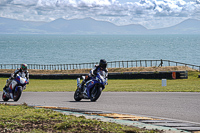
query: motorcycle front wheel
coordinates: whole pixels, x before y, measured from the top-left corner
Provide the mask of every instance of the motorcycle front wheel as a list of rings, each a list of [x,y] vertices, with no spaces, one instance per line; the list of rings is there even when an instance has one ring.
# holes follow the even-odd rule
[[[3,101],[8,101],[9,99],[3,91],[2,97]]]
[[[21,87],[20,89],[19,87],[16,92],[15,90],[13,94],[13,99],[14,101],[18,101],[21,95],[22,91]]]
[[[90,99],[93,103],[94,102],[100,97],[102,91],[102,87],[95,86],[91,91],[90,95],[91,93],[90,97]]]
[[[79,89],[76,89],[75,94],[74,92],[74,97],[75,101],[79,101],[83,98],[80,98],[80,94]]]

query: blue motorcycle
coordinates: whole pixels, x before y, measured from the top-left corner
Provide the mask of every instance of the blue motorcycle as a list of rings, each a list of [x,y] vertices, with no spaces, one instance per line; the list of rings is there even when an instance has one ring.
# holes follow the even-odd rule
[[[103,70],[101,73],[97,73],[97,75],[96,76],[91,78],[90,80],[86,82],[82,90],[79,88],[81,88],[80,85],[80,78],[77,78],[77,88],[74,94],[74,98],[76,101],[80,101],[82,99],[89,99],[94,102],[95,101],[100,97],[101,93],[104,89],[107,84],[107,78],[105,77],[105,73]],[[83,79],[85,79],[85,76],[82,76]]]

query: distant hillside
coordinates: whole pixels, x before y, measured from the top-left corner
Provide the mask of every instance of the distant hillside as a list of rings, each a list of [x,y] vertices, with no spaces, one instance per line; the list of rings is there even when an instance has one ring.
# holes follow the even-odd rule
[[[171,27],[159,29],[155,29],[151,30],[147,29],[143,26],[138,24],[134,24],[123,26],[118,26],[112,23],[104,21],[98,21],[91,18],[80,19],[66,20],[61,18],[50,22],[37,22],[23,21],[12,19],[4,18],[0,17],[0,33],[3,34],[200,34],[200,22],[199,20],[191,19],[186,20],[182,22],[181,23]]]
[[[84,18],[86,19],[74,19],[72,20],[58,19],[49,23],[44,24],[38,27],[38,30],[42,30],[47,32],[48,33],[55,33],[74,34],[137,34],[142,32],[140,31],[146,31],[148,30],[144,27],[140,25],[119,26],[117,26],[109,22],[103,21],[97,21],[93,19],[89,18]]]
[[[0,17],[0,33],[3,34],[18,34],[29,33],[27,34],[35,33],[39,33],[42,31],[37,31],[36,27],[37,29],[37,25],[38,26],[42,24],[44,24],[44,22],[35,22],[27,21],[23,21],[12,19],[4,18]]]
[[[192,19],[188,19],[174,26],[166,28],[152,30],[151,33],[168,34],[200,34],[200,21],[198,20]]]

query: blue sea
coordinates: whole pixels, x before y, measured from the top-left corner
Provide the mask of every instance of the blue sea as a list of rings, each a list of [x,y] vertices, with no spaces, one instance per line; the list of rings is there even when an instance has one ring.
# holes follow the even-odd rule
[[[141,60],[161,60],[159,59],[170,60],[185,63],[196,65],[200,65],[200,35],[20,35],[0,35],[0,64],[19,64],[23,63],[32,64],[62,64],[85,63],[97,62],[103,58],[109,61],[118,61]]]

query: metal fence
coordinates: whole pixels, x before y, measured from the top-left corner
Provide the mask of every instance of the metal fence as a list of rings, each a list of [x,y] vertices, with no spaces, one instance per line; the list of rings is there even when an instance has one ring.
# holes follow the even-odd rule
[[[122,61],[116,61],[106,62],[108,63],[107,67],[110,68],[122,68],[139,67],[154,67],[171,66],[187,66],[193,69],[200,71],[200,66],[189,64],[173,61],[168,60],[164,60],[160,59],[162,60],[140,60]],[[55,64],[57,65],[50,64],[44,65],[46,64],[41,65],[37,64],[26,64],[28,65],[28,69],[46,70],[65,70],[82,69],[89,69],[93,68],[95,64],[98,64],[98,62],[94,62],[92,63],[88,63],[70,64]],[[0,64],[0,69],[16,69],[20,67],[20,64]]]

